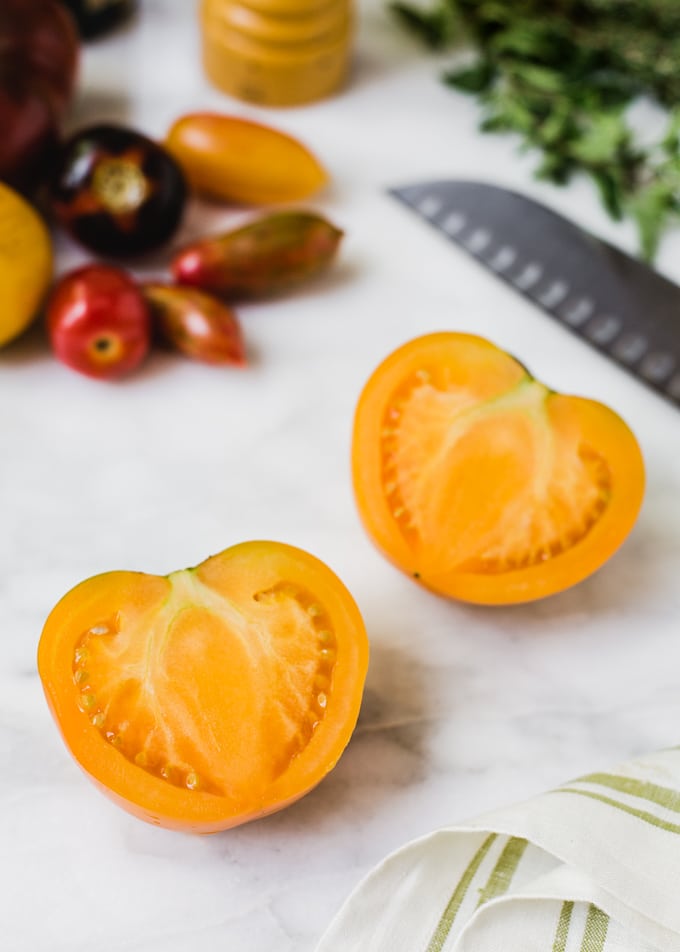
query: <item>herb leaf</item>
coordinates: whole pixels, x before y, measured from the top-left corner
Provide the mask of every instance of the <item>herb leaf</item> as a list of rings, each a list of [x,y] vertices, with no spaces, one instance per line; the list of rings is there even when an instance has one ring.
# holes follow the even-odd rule
[[[471,66],[446,73],[443,79],[446,83],[462,91],[470,93],[480,93],[490,89],[495,77],[495,68],[489,60],[481,59]]]
[[[451,40],[453,32],[453,25],[449,11],[445,6],[436,7],[429,11],[413,7],[405,3],[395,2],[392,6],[392,11],[412,33],[416,35],[432,49],[442,49]]]
[[[680,222],[680,109],[672,108],[680,102],[680,3],[676,0],[521,0],[437,0],[431,9],[414,8],[402,0],[393,7],[402,21],[431,46],[441,48],[463,35],[479,55],[473,65],[444,74],[446,84],[477,97],[482,108],[480,127],[485,132],[509,132],[519,135],[523,149],[536,149],[540,156],[535,175],[556,184],[565,184],[576,171],[590,176],[608,213],[615,218],[629,216],[637,223],[641,255],[652,260],[665,229]],[[642,147],[627,117],[627,108],[639,95],[653,98],[670,111],[668,128],[659,142]]]

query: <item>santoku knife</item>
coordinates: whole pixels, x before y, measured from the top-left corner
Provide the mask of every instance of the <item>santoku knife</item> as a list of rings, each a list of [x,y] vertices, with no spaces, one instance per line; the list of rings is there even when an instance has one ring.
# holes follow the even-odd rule
[[[552,317],[680,408],[680,287],[645,265],[532,199],[503,188],[481,182],[448,180],[391,189],[389,193]]]

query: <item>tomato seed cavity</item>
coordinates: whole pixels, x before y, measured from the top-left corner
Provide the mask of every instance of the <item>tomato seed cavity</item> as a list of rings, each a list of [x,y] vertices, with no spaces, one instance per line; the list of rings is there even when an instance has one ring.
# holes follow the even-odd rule
[[[438,421],[439,433],[430,431],[427,458],[431,460],[440,452],[444,461],[450,440],[462,439],[474,425],[497,412],[523,414],[530,422],[538,442],[542,439],[543,415],[550,391],[532,378],[525,378],[512,389],[488,400],[486,404],[477,404],[474,396],[456,388],[455,382],[444,378],[435,368],[421,367],[403,382],[388,402],[380,427],[382,486],[387,505],[403,537],[416,551],[426,529],[414,518],[406,499],[423,475],[418,471],[408,471],[404,464],[404,453],[416,456],[424,417]],[[548,464],[568,469],[567,473],[560,472],[572,491],[560,493],[560,480],[546,480],[538,486],[535,510],[530,522],[520,528],[516,526],[490,551],[467,558],[457,565],[457,571],[496,574],[527,568],[558,556],[582,540],[603,515],[611,494],[611,475],[605,460],[591,447],[580,445]]]
[[[128,632],[120,619],[97,623],[86,630],[75,647],[72,668],[80,708],[105,741],[139,768],[173,785],[188,790],[224,795],[222,784],[211,779],[186,758],[192,746],[192,740],[181,741],[179,747],[168,743],[162,710],[158,708],[153,681],[149,681],[149,660],[154,654],[175,618],[189,604],[200,610],[220,612],[221,596],[205,586],[189,573],[177,573],[175,602],[172,595],[167,603],[168,620],[157,630],[134,629]],[[316,667],[305,677],[308,691],[307,709],[300,707],[304,698],[296,695],[293,706],[285,711],[284,717],[297,721],[297,726],[276,756],[272,768],[274,779],[286,770],[290,763],[307,745],[324,717],[330,702],[334,667],[337,655],[337,639],[328,613],[316,598],[299,586],[284,582],[253,594],[253,601],[259,605],[255,622],[243,621],[245,628],[241,636],[257,641],[258,635],[248,627],[254,623],[264,632],[271,623],[274,634],[281,608],[289,604],[293,610],[286,613],[287,621],[309,629],[310,653],[316,652]],[[147,646],[140,645],[139,638],[147,638]],[[276,610],[269,619],[269,607]],[[200,604],[204,596],[205,608]]]

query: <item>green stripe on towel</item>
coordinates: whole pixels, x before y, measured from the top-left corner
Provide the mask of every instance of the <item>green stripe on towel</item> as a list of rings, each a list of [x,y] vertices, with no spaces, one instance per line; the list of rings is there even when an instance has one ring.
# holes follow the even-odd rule
[[[602,786],[646,800],[674,812],[680,813],[680,794],[675,790],[632,778],[603,773],[595,773],[579,778],[578,782]]]
[[[586,921],[583,940],[581,947],[581,952],[602,952],[605,944],[609,921],[609,917],[597,907],[590,905]]]
[[[605,796],[593,792],[570,787],[559,788],[554,792],[563,793],[574,794],[595,800],[612,807],[620,811],[624,812],[660,829],[676,834],[680,834],[680,826],[662,820],[650,813],[639,810]]]
[[[480,892],[479,906],[507,892],[512,879],[528,845],[528,840],[512,836],[505,846],[485,886]]]
[[[574,904],[572,901],[563,902],[554,942],[552,952],[565,952],[568,938]]]
[[[452,927],[458,912],[464,900],[471,883],[486,855],[497,838],[497,834],[490,834],[484,841],[475,854],[458,883],[427,947],[426,952],[440,952]]]

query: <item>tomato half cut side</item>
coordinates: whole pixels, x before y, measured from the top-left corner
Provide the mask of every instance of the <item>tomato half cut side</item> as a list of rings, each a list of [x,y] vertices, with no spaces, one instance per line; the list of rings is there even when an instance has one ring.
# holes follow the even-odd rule
[[[200,833],[217,832],[280,809],[307,793],[334,767],[351,736],[359,712],[368,659],[367,639],[361,616],[349,592],[326,565],[302,550],[274,542],[249,542],[232,547],[197,566],[163,577],[135,572],[111,572],[88,579],[70,591],[51,612],[41,636],[37,663],[48,702],[70,752],[96,784],[120,805],[142,819],[165,827]]]
[[[644,493],[644,464],[637,440],[623,420],[605,405],[588,399],[556,393],[532,377],[518,361],[482,337],[444,331],[412,340],[390,355],[373,373],[360,396],[355,416],[352,453],[354,490],[359,512],[369,536],[392,562],[427,588],[445,596],[481,604],[504,604],[530,601],[562,591],[591,575],[620,547],[635,523]]]

